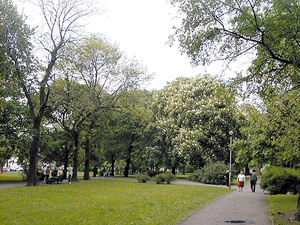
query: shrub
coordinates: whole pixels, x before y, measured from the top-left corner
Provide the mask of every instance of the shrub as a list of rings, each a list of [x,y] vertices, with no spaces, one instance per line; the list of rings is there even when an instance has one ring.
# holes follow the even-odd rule
[[[177,180],[177,179],[174,174],[170,173],[167,173],[163,174],[163,176],[165,180],[166,183],[168,184],[172,183],[172,182]]]
[[[156,184],[161,184],[166,182],[168,184],[172,183],[172,182],[177,180],[177,178],[171,173],[166,173],[164,174],[159,174],[154,177],[153,180]]]
[[[165,182],[165,178],[164,178],[163,174],[160,174],[156,175],[153,179],[153,181],[157,184],[161,184]]]
[[[139,183],[147,183],[145,182],[150,181],[150,177],[147,175],[141,175],[137,177],[137,179]]]
[[[288,192],[292,192],[295,194],[297,193],[297,189],[300,188],[300,180],[298,171],[293,169],[281,167],[270,166],[265,169],[265,170],[261,177],[261,188],[265,190],[270,192],[271,195],[278,194],[285,194]]]
[[[190,175],[187,179],[192,181],[201,182],[201,177],[202,179],[203,170],[201,169],[196,170],[192,175]]]
[[[224,178],[225,172],[226,174],[227,167],[228,166],[221,162],[217,162],[215,163],[211,163],[206,165],[201,169],[195,171],[192,175],[187,178],[190,180],[208,184],[218,184],[216,185],[224,184],[222,185],[226,184],[226,180]]]

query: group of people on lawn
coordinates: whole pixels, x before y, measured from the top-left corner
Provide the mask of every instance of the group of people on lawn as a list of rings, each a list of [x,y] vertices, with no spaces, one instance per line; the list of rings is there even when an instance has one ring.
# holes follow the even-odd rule
[[[239,175],[238,174],[237,179],[239,190],[239,192],[242,192],[245,184],[246,178],[244,174],[244,171],[241,171]],[[255,190],[257,179],[256,169],[253,169],[251,174],[250,177],[250,184],[252,192],[255,192]],[[226,173],[225,177],[226,181],[226,185],[229,186],[229,170],[227,170]]]
[[[52,171],[50,166],[44,165],[41,172],[40,173],[41,178],[45,184],[46,184],[50,177],[56,177],[63,176],[64,174],[64,172],[62,168],[60,166],[57,170],[57,167],[54,167],[54,168]],[[66,178],[68,179],[69,183],[71,183],[71,179],[73,174],[73,170],[71,166],[69,166],[68,168],[67,166],[67,171]]]

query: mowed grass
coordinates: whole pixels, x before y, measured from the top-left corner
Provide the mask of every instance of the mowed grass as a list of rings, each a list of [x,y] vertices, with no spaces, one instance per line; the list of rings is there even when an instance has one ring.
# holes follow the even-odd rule
[[[21,173],[17,172],[3,172],[5,173],[0,173],[0,182],[3,181],[22,181],[23,178]]]
[[[0,224],[63,224],[160,224],[164,225],[169,224],[175,224],[192,212],[219,197],[231,191],[230,189],[209,187],[185,185],[159,185],[152,183],[140,183],[127,181],[95,180],[90,180],[67,184],[60,184],[46,185],[34,187],[28,187],[5,189],[1,190],[1,215]]]
[[[268,198],[270,206],[270,215],[272,219],[276,225],[280,225],[295,224],[300,225],[300,222],[292,221],[289,220],[295,212],[297,207],[297,202],[298,196],[296,195],[269,195],[269,198]]]

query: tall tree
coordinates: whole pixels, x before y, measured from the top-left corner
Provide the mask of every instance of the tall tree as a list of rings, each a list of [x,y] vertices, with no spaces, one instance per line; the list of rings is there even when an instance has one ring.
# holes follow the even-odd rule
[[[4,21],[7,21],[1,29],[1,33],[5,54],[5,56],[11,60],[16,75],[15,79],[20,87],[27,101],[33,126],[32,133],[32,143],[30,151],[30,158],[28,186],[33,186],[37,185],[36,173],[37,167],[37,157],[40,140],[40,130],[50,92],[47,86],[53,75],[52,72],[54,65],[59,57],[59,53],[66,43],[72,42],[76,39],[79,26],[79,19],[89,14],[96,7],[92,7],[85,1],[70,0],[72,1],[36,0],[46,24],[44,31],[39,39],[41,45],[47,56],[47,62],[42,66],[40,70],[35,69],[37,65],[34,62],[32,55],[32,44],[29,42],[32,32],[17,13],[15,8],[11,7],[11,1],[0,1],[6,7],[8,4],[11,9],[2,14]],[[39,102],[35,103],[33,98],[38,94]],[[18,20],[11,18],[12,13]]]
[[[159,146],[168,164],[174,169],[178,166],[179,162],[189,162],[196,167],[201,167],[207,162],[212,159],[222,161],[228,159],[228,133],[231,129],[238,135],[239,131],[238,112],[233,92],[222,84],[217,79],[207,76],[192,78],[179,78],[160,91],[154,96],[154,100],[152,106],[155,119],[152,125],[156,130],[156,142]]]
[[[208,63],[213,60],[220,59],[230,61],[236,59],[242,55],[251,52],[256,54],[252,56],[252,64],[247,73],[238,77],[238,81],[247,81],[251,90],[263,95],[266,88],[270,86],[283,85],[298,91],[298,97],[300,92],[300,25],[300,2],[297,0],[246,0],[236,1],[214,0],[173,0],[172,3],[178,5],[183,15],[182,26],[176,29],[175,37],[179,39],[181,50],[187,53],[191,58],[194,64],[204,63]],[[300,196],[299,194],[297,211],[293,217],[300,222]],[[297,143],[300,145],[300,138]],[[299,108],[297,113],[300,114]]]
[[[68,45],[64,51],[64,58],[58,63],[57,68],[61,77],[69,84],[65,87],[60,85],[56,93],[58,98],[60,98],[59,92],[62,92],[61,97],[65,98],[65,101],[54,101],[53,106],[55,107],[65,103],[66,110],[60,111],[77,117],[77,119],[71,121],[78,121],[76,134],[76,139],[80,140],[80,133],[84,135],[86,159],[85,160],[85,168],[84,179],[89,180],[90,151],[91,151],[90,145],[93,141],[95,134],[95,128],[102,122],[98,119],[103,117],[108,111],[117,109],[118,99],[122,97],[129,90],[133,90],[144,84],[149,78],[146,69],[135,60],[131,60],[127,59],[124,53],[119,50],[117,46],[110,44],[104,36],[96,35],[84,38],[78,45]],[[77,83],[77,81],[82,83],[82,89],[85,90],[82,94],[75,94],[71,85]],[[76,178],[77,162],[74,161],[74,180]],[[70,94],[65,95],[64,91],[66,91]],[[76,105],[74,99],[78,99]],[[76,150],[74,156],[78,154]]]

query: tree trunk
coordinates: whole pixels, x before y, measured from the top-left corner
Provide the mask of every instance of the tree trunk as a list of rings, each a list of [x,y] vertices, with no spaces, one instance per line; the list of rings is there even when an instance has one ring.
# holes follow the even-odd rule
[[[84,175],[83,179],[86,180],[90,180],[89,172],[90,170],[90,157],[91,153],[90,144],[90,139],[88,135],[86,136],[85,153],[85,162]],[[91,122],[89,128],[90,133],[93,128],[95,124],[95,117]]]
[[[114,158],[113,156],[111,161],[112,167],[111,176],[114,176],[114,172],[115,162],[115,160],[116,162],[115,157]]]
[[[40,139],[40,124],[41,120],[39,118],[35,118],[34,121],[34,133],[30,151],[30,157],[29,174],[27,186],[36,186],[37,184],[37,157]]]
[[[131,160],[131,155],[133,148],[132,142],[133,143],[135,139],[135,135],[133,133],[131,136],[131,143],[129,147],[128,148],[128,157],[126,161],[126,166],[124,170],[124,177],[128,177],[129,173],[130,166]]]
[[[66,144],[64,151],[65,151],[64,158],[64,169],[63,171],[64,179],[68,178],[67,177],[67,169],[69,162],[69,155],[71,147],[72,146],[68,147]]]
[[[172,169],[172,174],[176,175],[176,167],[173,166]]]
[[[74,138],[75,138],[74,142],[75,146],[75,150],[73,160],[74,165],[73,166],[73,171],[72,180],[73,182],[77,182],[78,181],[77,176],[78,165],[78,161],[79,145],[79,134],[80,136],[79,132],[76,132],[75,130],[74,135],[75,133]]]
[[[85,158],[86,156],[85,162],[84,175],[83,179],[86,180],[90,180],[89,172],[90,168],[90,142],[89,138],[86,139],[85,150]]]
[[[129,157],[126,161],[126,165],[124,171],[124,177],[128,177],[129,173],[130,164],[131,162],[131,158]]]

